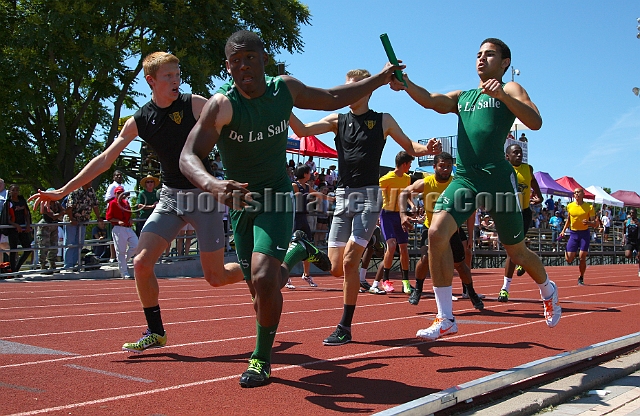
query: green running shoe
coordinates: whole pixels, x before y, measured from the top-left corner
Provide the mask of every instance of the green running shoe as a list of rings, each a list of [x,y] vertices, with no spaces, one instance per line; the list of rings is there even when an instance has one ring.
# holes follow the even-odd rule
[[[497,300],[500,302],[507,302],[509,298],[509,294],[507,290],[501,289]]]
[[[145,350],[150,348],[154,348],[165,347],[167,340],[167,335],[166,330],[163,336],[153,333],[148,329],[143,333],[143,337],[134,343],[126,343],[122,346],[122,350],[131,352],[136,353],[141,353]]]
[[[248,368],[241,376],[239,382],[241,387],[246,388],[260,387],[269,383],[270,375],[270,363],[257,359],[250,359]]]
[[[312,243],[306,239],[306,235],[302,230],[297,230],[293,235],[292,242],[302,244],[307,251],[308,256],[305,260],[312,263],[321,270],[326,272],[331,270],[331,262],[327,254],[321,251],[316,247]]]

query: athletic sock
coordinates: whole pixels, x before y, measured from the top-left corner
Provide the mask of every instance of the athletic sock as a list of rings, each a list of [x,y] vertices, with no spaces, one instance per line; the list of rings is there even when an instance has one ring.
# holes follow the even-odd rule
[[[300,262],[308,258],[308,254],[306,248],[303,244],[296,242],[292,242],[289,247],[285,255],[284,262],[288,268],[290,270]]]
[[[469,283],[469,284],[462,283],[464,290],[467,294],[471,296],[471,295],[475,294],[475,291],[473,287],[473,283]]]
[[[390,269],[386,268],[383,267],[383,275],[382,280],[386,281],[389,280],[389,275]]]
[[[372,288],[373,287],[375,288],[379,286],[379,281],[374,280],[372,284]]]
[[[409,276],[408,273],[409,273],[408,269],[406,270],[403,269],[402,272],[402,279],[403,281],[407,281],[409,280]]]
[[[507,291],[508,293],[510,289],[510,285],[513,279],[506,276],[504,276],[504,280],[502,289]]]
[[[416,283],[415,287],[417,291],[422,292],[423,289],[424,279],[420,280],[421,279],[416,279]]]
[[[256,321],[257,334],[256,339],[256,346],[254,351],[251,356],[252,359],[257,359],[271,363],[271,352],[278,326],[278,323],[274,326],[268,327],[263,327]]]
[[[147,308],[143,308],[148,327],[151,332],[160,335],[164,335],[165,331],[163,327],[159,305]]]
[[[343,315],[339,325],[346,329],[350,330],[351,325],[356,305],[346,305],[346,303],[343,307]]]
[[[554,288],[547,276],[545,282],[541,284],[538,284],[538,285],[540,289],[541,297],[546,300],[547,299],[551,298],[554,292]]]
[[[436,300],[438,312],[437,317],[446,318],[452,320],[454,319],[452,309],[453,309],[452,294],[452,286],[442,287],[433,287]]]
[[[360,276],[360,282],[365,282],[366,280],[367,269],[365,268],[360,268],[360,273],[359,278]]]

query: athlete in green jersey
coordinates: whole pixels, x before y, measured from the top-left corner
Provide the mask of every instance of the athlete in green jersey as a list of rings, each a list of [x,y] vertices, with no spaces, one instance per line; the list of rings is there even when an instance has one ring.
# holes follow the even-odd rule
[[[558,324],[561,314],[556,285],[548,279],[541,260],[525,246],[521,210],[515,194],[517,183],[513,169],[504,156],[503,146],[513,121],[517,116],[529,129],[538,130],[543,123],[537,108],[523,88],[516,82],[502,83],[502,77],[511,64],[511,54],[507,45],[499,39],[489,38],[482,42],[476,60],[476,67],[480,80],[479,88],[467,91],[454,91],[444,95],[429,92],[413,83],[405,75],[406,90],[415,101],[424,107],[444,114],[453,113],[458,114],[458,149],[456,177],[438,199],[429,233],[429,263],[438,309],[437,318],[430,327],[418,331],[417,336],[424,339],[434,340],[441,336],[457,333],[457,325],[453,316],[451,298],[453,270],[453,260],[449,244],[450,238],[475,207],[476,196],[481,193],[485,197],[483,204],[490,211],[503,244],[511,260],[525,269],[539,286],[544,306],[544,315],[548,326],[553,327]],[[401,82],[392,82],[391,86],[395,90],[405,89]]]
[[[338,86],[329,90],[309,87],[292,77],[283,76],[273,79],[265,76],[265,64],[269,61],[261,40],[254,32],[238,31],[229,38],[225,47],[227,72],[233,77],[233,83],[225,86],[208,101],[198,122],[190,133],[181,155],[180,166],[183,173],[196,186],[215,195],[219,200],[233,207],[234,236],[240,235],[240,241],[236,240],[236,247],[241,265],[250,272],[249,286],[255,296],[254,306],[257,319],[257,341],[247,370],[240,378],[241,387],[254,387],[266,384],[270,376],[271,349],[282,310],[282,297],[280,289],[288,279],[289,268],[297,262],[291,259],[294,248],[285,254],[293,224],[293,213],[281,213],[277,205],[268,208],[269,196],[277,192],[291,192],[291,184],[287,177],[285,152],[288,122],[293,106],[306,109],[333,110],[346,106],[390,81],[396,67],[389,64],[378,74],[359,82]],[[220,147],[222,160],[228,173],[226,182],[219,181],[206,171],[199,155],[207,155],[217,142]],[[233,194],[245,195],[251,192],[251,199],[239,201]],[[251,204],[243,208],[241,204]]]

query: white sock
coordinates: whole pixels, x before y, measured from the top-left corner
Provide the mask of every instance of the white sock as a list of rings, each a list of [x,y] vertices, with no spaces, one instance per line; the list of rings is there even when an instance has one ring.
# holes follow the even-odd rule
[[[508,292],[509,292],[510,286],[512,279],[513,278],[509,278],[505,276],[504,275],[504,280],[502,289],[507,291]]]
[[[539,286],[542,299],[547,299],[551,298],[554,292],[554,285],[550,284],[553,283],[547,277],[544,283],[537,285]]]
[[[365,268],[360,268],[360,282],[365,282],[366,280],[367,269]]]
[[[375,281],[375,279],[372,285],[372,287],[376,288],[377,287],[379,286],[379,281]]]
[[[434,287],[433,288],[437,305],[438,312],[437,317],[442,318],[446,318],[452,320],[454,319],[452,309],[453,309],[452,294],[452,286],[442,287]]]

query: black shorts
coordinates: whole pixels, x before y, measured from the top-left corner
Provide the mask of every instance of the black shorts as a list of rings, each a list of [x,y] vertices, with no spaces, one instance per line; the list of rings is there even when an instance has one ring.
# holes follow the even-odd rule
[[[529,208],[525,208],[527,209],[522,210],[523,221],[523,225],[524,235],[526,236],[527,233],[529,229],[532,224],[532,210]]]
[[[636,242],[637,243],[630,243],[625,245],[624,248],[625,251],[638,251],[638,245],[640,245]]]
[[[604,227],[604,231],[603,234],[605,235],[609,235],[610,233],[610,227]]]
[[[462,228],[458,228],[457,232],[454,233],[450,239],[450,246],[452,250],[454,263],[459,263],[465,260],[465,249],[462,241],[467,241],[467,236]],[[421,239],[421,248],[423,247],[427,248],[424,253],[428,252],[428,229],[425,228],[422,234]]]

